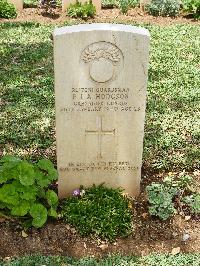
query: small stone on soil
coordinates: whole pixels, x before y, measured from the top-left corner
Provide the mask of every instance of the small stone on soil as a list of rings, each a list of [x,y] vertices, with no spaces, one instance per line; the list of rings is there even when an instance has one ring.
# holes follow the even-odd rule
[[[171,253],[172,255],[176,255],[176,254],[180,253],[180,247],[175,247],[177,248],[173,248]]]
[[[108,248],[108,244],[102,244],[98,247],[100,247],[100,249],[104,251],[105,250]]]
[[[190,235],[186,233],[184,233],[183,236],[183,241],[186,241],[190,239]]]
[[[191,216],[185,216],[185,220],[187,221],[191,219]]]
[[[21,233],[22,237],[27,238],[28,236],[28,234],[23,230]]]

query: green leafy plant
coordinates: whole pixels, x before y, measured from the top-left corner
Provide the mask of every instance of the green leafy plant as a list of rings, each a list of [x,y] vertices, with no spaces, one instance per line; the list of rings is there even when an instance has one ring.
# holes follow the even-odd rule
[[[176,208],[182,207],[183,202],[190,207],[192,213],[197,213],[200,207],[199,204],[199,194],[195,192],[195,183],[192,177],[188,175],[183,175],[177,179],[170,175],[165,178],[162,183],[153,183],[146,188],[147,196],[148,200],[150,204],[149,209],[150,214],[157,216],[163,220],[165,220],[172,216],[177,212]]]
[[[39,3],[40,5],[41,0],[37,1],[39,0],[24,0],[23,3],[23,7],[26,8],[31,8],[38,7]]]
[[[192,177],[188,175],[184,175],[177,179],[173,178],[175,177],[171,175],[166,177],[165,177],[163,181],[163,184],[168,187],[176,187],[179,191],[179,195],[181,191],[183,194],[186,190],[189,191],[193,191],[193,188],[194,182]]]
[[[82,3],[78,1],[77,0],[75,4],[70,4],[69,8],[67,10],[67,15],[71,17],[77,18],[79,17],[83,19],[87,19],[87,18],[91,17],[93,18],[96,13],[96,9],[95,7],[92,3],[92,1],[88,2]]]
[[[102,0],[101,4],[102,6],[102,8],[108,8],[106,9],[117,7],[118,5],[117,1],[115,0]]]
[[[189,206],[192,213],[195,214],[200,214],[200,193],[198,193],[191,195],[187,196],[182,199],[184,203],[185,203]]]
[[[177,193],[177,189],[172,187],[171,188],[167,187],[163,184],[159,184],[153,183],[146,188],[146,189],[148,200],[151,205],[149,209],[150,214],[153,215],[157,216],[163,220],[167,219],[171,216],[176,213],[176,210],[174,206],[173,199]]]
[[[115,0],[102,0],[101,3],[101,7],[104,8],[112,8],[117,7],[117,1]]]
[[[15,6],[11,3],[10,3],[6,0],[0,0],[0,18],[4,18],[8,19],[11,18],[16,18],[17,16],[17,14]]]
[[[57,218],[57,213],[56,211],[58,203],[58,198],[56,193],[48,187],[50,184],[57,179],[57,172],[54,168],[53,164],[49,160],[45,159],[41,159],[37,164],[32,164],[26,161],[21,160],[18,158],[10,156],[4,156],[0,161],[0,209],[13,216],[19,216],[32,217],[31,221],[31,225],[38,228],[42,226],[46,221],[48,215]]]
[[[64,201],[62,207],[62,215],[65,220],[76,228],[77,228],[80,234],[84,236],[94,234],[104,239],[109,239],[107,240],[112,241],[118,236],[126,236],[131,233],[132,227],[132,212],[130,208],[130,202],[128,198],[122,195],[122,189],[116,189],[106,188],[104,185],[96,186],[95,185],[87,189],[75,190],[72,197],[69,198]]]
[[[190,14],[193,14],[195,18],[200,19],[200,1],[198,0],[184,0],[182,1],[183,9],[184,11]]]
[[[134,8],[140,5],[140,1],[138,0],[129,0],[129,7]]]
[[[148,12],[150,14],[154,16],[167,16],[174,17],[178,15],[179,13],[180,5],[179,0],[152,0],[150,4],[146,5],[146,9]]]
[[[120,8],[122,13],[126,14],[128,10],[128,9],[132,7],[133,8],[139,5],[139,0],[102,0],[102,7],[105,8],[111,8],[118,7]]]
[[[128,12],[129,6],[130,8],[129,1],[130,0],[119,0],[119,7],[122,14],[127,14]]]

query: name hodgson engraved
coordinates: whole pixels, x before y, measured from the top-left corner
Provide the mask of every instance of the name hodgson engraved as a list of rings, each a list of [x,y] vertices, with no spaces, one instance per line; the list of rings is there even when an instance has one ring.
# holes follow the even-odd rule
[[[130,105],[128,101],[130,98],[130,88],[111,88],[113,87],[105,88],[101,88],[89,87],[91,88],[83,87],[78,88],[72,88],[71,91],[72,106],[65,106],[60,108],[60,112],[71,112],[75,111],[88,112],[116,111],[127,111],[125,112],[132,111],[137,112],[141,110],[141,106],[134,106]]]

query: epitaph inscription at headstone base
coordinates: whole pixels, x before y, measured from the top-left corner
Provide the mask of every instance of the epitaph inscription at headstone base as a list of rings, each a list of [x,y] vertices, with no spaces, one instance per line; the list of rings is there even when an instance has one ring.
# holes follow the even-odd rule
[[[141,173],[144,127],[146,94],[149,40],[149,30],[126,25],[110,24],[85,24],[60,28],[54,30],[54,59],[55,79],[57,158],[59,177],[58,189],[60,198],[70,194],[81,185],[87,186],[96,185],[103,183],[109,187],[123,187],[127,193],[134,196],[139,193]]]

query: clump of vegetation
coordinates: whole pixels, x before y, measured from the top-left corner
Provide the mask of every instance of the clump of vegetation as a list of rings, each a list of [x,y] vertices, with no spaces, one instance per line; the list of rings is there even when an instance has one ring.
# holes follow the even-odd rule
[[[149,208],[149,211],[151,215],[157,216],[163,220],[167,219],[171,216],[176,213],[176,210],[174,206],[173,199],[177,192],[177,189],[172,187],[171,189],[167,187],[163,184],[158,184],[154,183],[146,187],[146,189],[149,203],[151,204]]]
[[[7,18],[5,19],[16,18],[17,16],[17,14],[15,6],[11,3],[10,3],[6,0],[0,0],[0,18]]]
[[[102,6],[102,8],[113,8],[118,6],[118,4],[116,0],[102,0],[101,4]]]
[[[167,16],[174,17],[178,15],[179,13],[180,5],[179,0],[152,0],[151,3],[146,6],[146,11],[147,9],[148,13],[154,16]]]
[[[102,238],[107,240],[112,241],[118,236],[126,236],[131,233],[132,229],[132,212],[130,206],[130,202],[128,198],[122,195],[122,189],[115,189],[107,188],[103,185],[97,186],[93,185],[93,186],[85,190],[82,188],[79,190],[75,190],[73,196],[64,200],[62,207],[62,215],[65,220],[76,228],[82,236],[86,236],[92,234],[96,235]]]
[[[194,182],[191,176],[187,175],[184,175],[177,180],[175,180],[173,176],[169,176],[164,179],[163,183],[153,183],[146,188],[147,196],[148,200],[150,204],[149,209],[150,214],[159,217],[160,219],[165,220],[172,216],[176,213],[178,208],[183,208],[181,207],[185,205],[190,208],[190,212],[196,214],[200,214],[200,194],[195,191],[194,186]]]
[[[193,14],[196,19],[200,19],[200,1],[198,0],[184,0],[182,1],[183,9],[184,11],[190,14]]]
[[[118,3],[118,5],[122,14],[127,14],[129,9],[129,8],[134,7],[136,7],[139,3],[139,1],[137,0],[119,0]]]
[[[23,7],[26,8],[31,8],[38,7],[38,5],[40,5],[42,0],[37,1],[39,0],[24,0],[23,3]]]
[[[49,160],[45,159],[41,159],[37,164],[32,164],[26,161],[21,160],[18,158],[10,156],[4,156],[0,161],[0,209],[2,214],[14,216],[27,217],[26,224],[38,228],[43,226],[47,219],[48,215],[56,218],[57,214],[56,210],[58,203],[58,199],[57,195],[54,191],[49,188],[50,184],[57,179],[57,172],[54,168],[53,164]]]
[[[77,0],[75,4],[70,4],[69,8],[67,10],[67,15],[71,17],[78,18],[86,19],[90,17],[93,18],[96,13],[96,9],[91,0],[88,4],[88,2],[82,3],[78,1]]]
[[[122,14],[127,14],[128,13],[129,5],[129,0],[119,0],[119,7]]]
[[[139,0],[129,0],[129,7],[134,8],[138,6],[139,6],[140,2]]]
[[[198,193],[194,194],[189,196],[187,196],[183,198],[183,202],[187,204],[190,207],[191,213],[196,214],[200,214],[200,194]]]
[[[139,5],[139,0],[102,0],[102,7],[105,8],[110,8],[119,7],[122,13],[125,14],[129,11],[127,10],[132,7],[133,8]]]

